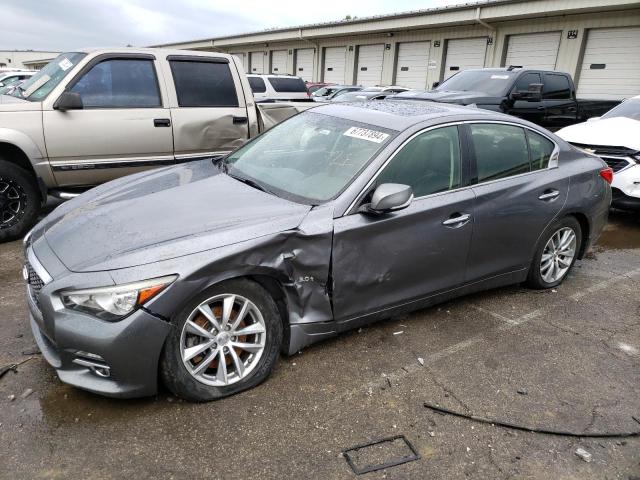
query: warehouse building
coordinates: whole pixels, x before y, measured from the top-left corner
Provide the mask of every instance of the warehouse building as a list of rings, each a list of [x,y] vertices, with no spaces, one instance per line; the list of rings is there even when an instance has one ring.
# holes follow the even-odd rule
[[[22,50],[0,50],[0,68],[26,69],[37,70],[41,68],[60,52],[46,51]]]
[[[285,73],[298,75],[306,80],[363,85],[396,84],[418,89],[426,89],[461,70],[472,68],[519,65],[532,68],[554,69],[570,73],[576,81],[579,97],[586,98],[619,99],[640,94],[640,3],[636,0],[499,0],[492,1],[288,28],[280,28],[258,32],[163,45],[175,48],[218,51],[235,54],[240,58],[248,73]]]

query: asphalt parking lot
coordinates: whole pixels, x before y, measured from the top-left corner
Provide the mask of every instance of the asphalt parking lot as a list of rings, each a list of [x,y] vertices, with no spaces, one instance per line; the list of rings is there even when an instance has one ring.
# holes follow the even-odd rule
[[[364,328],[312,347],[293,357],[281,358],[273,376],[258,388],[210,404],[188,404],[164,392],[153,398],[131,401],[113,400],[89,394],[60,383],[53,371],[36,352],[27,321],[21,267],[23,259],[20,241],[0,246],[0,299],[3,314],[0,335],[0,366],[35,357],[0,378],[0,477],[9,479],[66,478],[399,478],[519,478],[640,479],[640,438],[584,438],[526,432],[434,412],[423,405],[427,402],[460,412],[536,428],[570,431],[585,434],[640,431],[640,215],[612,212],[610,223],[597,245],[559,288],[552,291],[532,291],[516,286],[479,294]],[[342,450],[364,442],[404,434],[420,456],[418,460],[357,477],[343,457]],[[392,461],[402,455],[397,442],[358,452],[355,459],[359,464]],[[590,463],[575,454],[579,447],[592,454]]]

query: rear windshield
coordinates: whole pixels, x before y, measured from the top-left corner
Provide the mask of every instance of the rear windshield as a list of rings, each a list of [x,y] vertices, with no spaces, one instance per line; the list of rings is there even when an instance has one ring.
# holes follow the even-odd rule
[[[278,77],[269,77],[268,80],[273,87],[276,92],[307,92],[306,86],[303,80],[299,78],[295,77],[290,78]]]
[[[265,83],[263,79],[259,77],[248,77],[249,83],[253,93],[262,93],[266,92],[266,87]]]

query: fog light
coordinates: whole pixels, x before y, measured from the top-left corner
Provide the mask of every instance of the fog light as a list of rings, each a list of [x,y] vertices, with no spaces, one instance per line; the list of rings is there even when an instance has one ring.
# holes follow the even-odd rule
[[[81,351],[75,352],[76,357],[73,361],[73,363],[87,368],[96,375],[102,378],[106,378],[110,377],[110,368],[101,356],[93,353]]]

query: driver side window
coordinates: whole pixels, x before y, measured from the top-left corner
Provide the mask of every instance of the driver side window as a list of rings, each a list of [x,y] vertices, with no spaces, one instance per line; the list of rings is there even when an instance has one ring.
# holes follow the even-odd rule
[[[415,137],[398,152],[377,178],[377,185],[385,183],[397,183],[411,186],[415,197],[419,197],[457,188],[461,185],[460,164],[460,150],[458,129],[455,125],[428,131]]]

